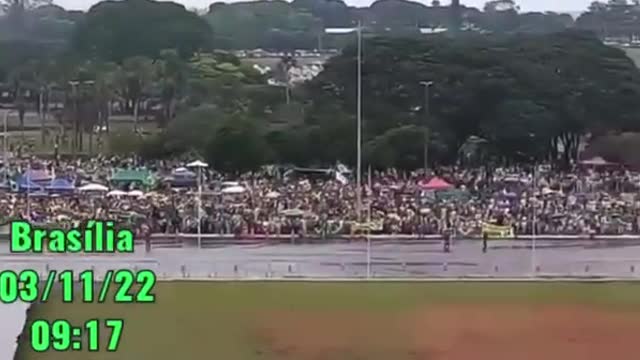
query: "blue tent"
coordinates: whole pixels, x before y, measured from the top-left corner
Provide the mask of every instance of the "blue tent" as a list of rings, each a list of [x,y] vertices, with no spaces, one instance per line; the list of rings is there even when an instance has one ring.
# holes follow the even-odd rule
[[[43,191],[42,186],[30,180],[25,177],[21,177],[17,183],[19,191]]]
[[[174,187],[192,187],[197,185],[197,179],[193,178],[183,177],[174,177],[171,181],[171,186]]]
[[[46,188],[48,191],[55,192],[71,192],[75,190],[75,186],[69,181],[63,178],[56,178],[55,180],[54,178]]]

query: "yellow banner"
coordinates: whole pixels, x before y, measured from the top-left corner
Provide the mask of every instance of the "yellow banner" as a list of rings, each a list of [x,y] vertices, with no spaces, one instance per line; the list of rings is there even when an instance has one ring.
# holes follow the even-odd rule
[[[485,223],[482,230],[483,234],[487,234],[489,239],[497,239],[514,238],[514,234],[512,226],[502,226],[486,223]]]
[[[355,223],[355,221],[352,225],[352,232],[368,232],[366,231],[375,232],[382,231],[383,229],[383,223],[381,222],[359,223]]]

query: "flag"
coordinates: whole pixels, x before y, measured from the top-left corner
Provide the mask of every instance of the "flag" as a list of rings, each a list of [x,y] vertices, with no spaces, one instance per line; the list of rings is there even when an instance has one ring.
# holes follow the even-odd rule
[[[345,185],[349,182],[347,178],[341,173],[337,171],[335,172],[336,180],[338,181],[342,184]]]

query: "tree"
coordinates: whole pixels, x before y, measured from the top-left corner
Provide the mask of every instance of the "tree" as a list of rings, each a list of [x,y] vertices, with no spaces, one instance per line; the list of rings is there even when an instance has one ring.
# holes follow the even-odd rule
[[[134,131],[137,131],[138,127],[140,104],[144,96],[149,92],[155,70],[155,65],[151,59],[141,56],[136,56],[124,60],[118,75],[118,81],[120,88],[120,95],[126,102],[128,108],[130,107],[134,117]]]
[[[16,27],[20,30],[24,29],[25,25],[25,20],[26,12],[33,9],[43,5],[51,4],[53,0],[0,0],[0,10],[5,14],[6,14],[11,24]]]
[[[229,172],[244,172],[256,169],[267,161],[270,156],[270,151],[264,138],[259,128],[254,120],[245,118],[241,116],[234,116],[226,121],[218,128],[208,146],[208,161],[217,169]]]
[[[566,150],[562,159],[565,164],[575,159],[579,137],[588,132],[600,132],[614,129],[629,130],[638,127],[634,119],[640,108],[632,99],[640,94],[640,73],[623,51],[603,45],[597,38],[581,32],[564,32],[547,35],[521,35],[508,37],[464,36],[455,41],[442,37],[423,39],[374,38],[366,42],[367,56],[362,67],[366,75],[363,79],[364,106],[364,137],[371,150],[400,146],[392,140],[398,132],[408,139],[422,124],[423,90],[417,82],[423,79],[433,81],[430,130],[437,133],[441,144],[434,144],[434,162],[454,162],[461,146],[473,135],[486,139],[494,154],[505,161],[532,157],[558,159],[557,145],[562,144]],[[315,129],[314,146],[324,149],[343,151],[343,157],[351,150],[338,145],[353,139],[353,133],[345,130],[356,127],[352,115],[356,106],[356,83],[353,74],[356,59],[354,47],[350,47],[327,63],[323,72],[305,86],[311,104],[306,112],[305,125]],[[407,164],[410,155],[402,155],[407,161],[398,162],[390,149],[382,158],[390,164]],[[324,160],[321,155],[311,151],[310,156]],[[406,149],[410,149],[409,144],[401,144]]]
[[[156,63],[155,84],[158,86],[162,105],[162,113],[159,117],[159,125],[164,126],[175,117],[176,102],[186,86],[187,69],[187,65],[175,50],[163,50],[160,54],[160,59]]]
[[[148,0],[130,0],[126,1],[105,1],[93,6],[76,28],[72,37],[73,48],[80,53],[89,56],[96,56],[101,59],[110,61],[121,62],[125,59],[137,56],[145,56],[153,59],[158,58],[163,50],[175,48],[182,58],[188,58],[198,50],[210,48],[212,37],[211,30],[205,21],[195,14],[188,11],[181,5],[170,2],[159,2]]]

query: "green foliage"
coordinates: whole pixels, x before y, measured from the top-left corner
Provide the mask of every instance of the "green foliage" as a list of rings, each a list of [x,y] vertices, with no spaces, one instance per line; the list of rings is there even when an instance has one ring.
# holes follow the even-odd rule
[[[115,154],[126,155],[139,152],[143,143],[143,139],[136,134],[130,131],[119,131],[110,133],[107,140],[108,147],[111,153]]]
[[[193,13],[186,10],[184,6],[169,2],[159,2],[148,0],[129,0],[127,1],[104,1],[92,7],[77,27],[72,40],[74,49],[80,53],[89,56],[96,56],[102,59],[120,62],[129,57],[142,56],[153,58],[159,57],[162,50],[172,48],[176,48],[181,56],[187,58],[200,49],[205,49],[211,47],[211,30],[206,22]]]
[[[165,133],[170,135],[166,139],[165,148],[172,153],[181,153],[193,150],[200,152],[204,151],[208,143],[223,120],[223,113],[216,106],[210,105],[206,105],[193,109],[178,116],[174,120],[169,123]]]
[[[209,163],[217,169],[224,171],[247,171],[256,169],[270,159],[270,150],[258,126],[255,121],[239,116],[231,117],[218,127],[212,139],[209,143],[207,149],[207,156]]]
[[[507,38],[475,37],[455,41],[442,37],[428,40],[376,38],[366,42],[367,54],[363,66],[364,135],[376,160],[384,165],[408,166],[416,161],[406,154],[420,154],[419,148],[405,148],[396,138],[411,138],[410,142],[420,142],[417,129],[424,121],[424,93],[418,82],[422,80],[433,80],[430,123],[430,130],[439,135],[434,140],[446,139],[447,149],[441,149],[441,144],[436,144],[436,160],[441,162],[455,160],[460,146],[472,135],[488,139],[496,157],[517,159],[555,156],[555,144],[562,143],[574,157],[578,135],[599,129],[635,129],[640,108],[636,100],[640,94],[640,73],[622,51],[602,45],[596,38],[582,33],[569,32],[542,36],[520,36]],[[345,139],[353,139],[352,133],[327,130],[333,127],[347,129],[343,114],[354,114],[356,107],[355,52],[352,47],[338,57],[331,59],[322,73],[308,85],[309,96],[314,100],[306,119],[308,124],[322,124],[321,133],[335,135],[314,137],[320,148],[334,148]],[[312,154],[319,160],[323,156]]]

